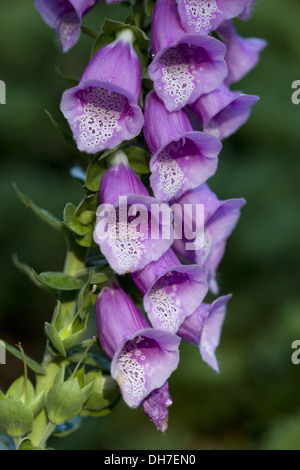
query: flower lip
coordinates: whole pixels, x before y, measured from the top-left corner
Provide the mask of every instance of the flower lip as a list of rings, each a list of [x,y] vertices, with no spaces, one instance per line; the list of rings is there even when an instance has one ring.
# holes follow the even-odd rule
[[[228,68],[225,60],[226,48],[225,44],[213,37],[209,36],[199,36],[195,34],[186,33],[157,52],[148,68],[149,76],[154,82],[154,88],[157,94],[164,102],[169,112],[180,109],[187,104],[193,102],[203,94],[209,93],[219,86],[228,75]],[[189,91],[183,103],[169,103],[169,97],[165,96],[160,83],[163,73],[159,70],[162,65],[161,60],[167,52],[183,45],[194,46],[202,49],[205,54],[205,59],[204,66],[200,66],[201,73],[205,75],[202,81]],[[207,63],[211,64],[215,69],[213,74],[210,66],[208,72],[205,71]],[[194,83],[195,76],[189,74],[192,78],[192,83]],[[182,55],[187,51],[181,51]],[[209,79],[206,75],[209,74]],[[174,101],[174,96],[171,97]]]
[[[107,148],[113,148],[124,140],[130,140],[135,136],[139,134],[143,126],[144,122],[143,114],[134,97],[129,91],[112,82],[95,79],[90,79],[86,80],[83,80],[75,87],[65,90],[62,96],[60,108],[62,112],[68,121],[71,128],[74,134],[78,133],[78,128],[75,121],[76,117],[81,115],[78,112],[78,99],[77,94],[91,88],[97,88],[106,90],[108,93],[108,97],[111,92],[116,93],[126,98],[127,105],[130,109],[132,120],[132,125],[133,129],[131,133],[123,125],[118,137],[114,134],[109,140],[113,140],[111,144],[108,143],[104,145],[99,144],[97,148],[89,148],[82,142],[78,139],[75,139],[79,150],[89,153],[95,153]]]
[[[208,291],[208,286],[207,281],[208,271],[205,267],[198,265],[178,265],[166,270],[165,273],[155,280],[144,295],[144,307],[154,328],[158,328],[176,334],[180,326],[186,318],[192,314],[200,305]]]
[[[130,407],[135,408],[154,390],[163,386],[166,381],[177,367],[179,362],[179,351],[178,349],[181,339],[180,337],[171,333],[151,328],[147,328],[138,331],[121,344],[115,353],[111,363],[111,374],[113,378],[117,380],[122,392],[123,398]],[[150,372],[147,372],[144,367],[144,376],[142,384],[137,393],[133,387],[141,385],[137,377],[133,378],[134,382],[132,389],[128,389],[128,380],[130,383],[130,374],[122,373],[118,365],[119,359],[127,345],[139,339],[140,338],[149,339],[151,343],[150,353],[157,352],[154,356],[154,361],[150,359],[148,363]],[[154,365],[155,370],[151,371]]]
[[[222,146],[221,142],[214,136],[200,131],[191,131],[179,135],[171,141],[161,146],[150,159],[150,169],[151,173],[150,182],[155,195],[160,201],[169,201],[178,198],[188,190],[194,189],[207,181],[215,173],[218,163],[218,155]],[[160,171],[160,166],[158,161],[161,155],[168,152],[168,147],[180,142],[185,146],[189,142],[192,149],[192,157],[189,155],[179,155],[178,158],[167,157],[167,161],[173,166],[172,170],[177,172],[176,180],[171,187],[168,180],[165,185],[164,179],[158,184],[157,176]],[[179,166],[178,161],[185,159],[189,159]],[[195,157],[198,152],[198,158]],[[164,162],[164,156],[161,161]]]
[[[168,213],[168,217],[164,217],[160,221],[159,212],[157,218],[152,217],[152,206],[163,206],[153,197],[140,194],[131,194],[126,197],[126,205],[136,207],[140,205],[147,210],[147,220],[143,221],[143,225],[146,237],[141,229],[138,233],[135,227],[132,234],[130,230],[130,225],[127,218],[127,227],[125,241],[117,237],[111,239],[107,234],[103,236],[103,225],[98,232],[97,220],[94,231],[94,242],[99,245],[102,252],[107,259],[112,268],[119,274],[123,274],[137,271],[142,269],[151,262],[159,259],[170,247],[173,242],[174,235],[172,224],[171,226],[173,214],[171,210],[165,203],[164,206]],[[117,201],[115,204],[110,204],[111,210],[120,206]],[[98,214],[99,218],[108,210],[104,208],[102,212]],[[114,225],[110,233],[114,234]],[[158,235],[151,239],[153,233]],[[152,232],[149,238],[149,228]],[[151,222],[149,225],[149,218],[151,215]],[[164,236],[166,232],[168,236]],[[122,229],[119,233],[122,234]]]

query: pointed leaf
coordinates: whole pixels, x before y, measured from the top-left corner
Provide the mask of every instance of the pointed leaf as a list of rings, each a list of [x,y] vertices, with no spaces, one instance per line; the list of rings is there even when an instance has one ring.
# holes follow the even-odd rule
[[[29,357],[30,356],[25,355],[26,359],[27,366],[34,372],[38,374],[45,375],[46,371],[44,367],[43,367],[34,360]],[[16,348],[7,343],[8,342],[3,341],[5,344],[6,350],[19,359],[22,360],[22,355],[19,349]]]
[[[73,150],[76,149],[77,151],[77,147],[74,140],[72,136],[61,127],[55,120],[50,113],[46,110],[45,111],[51,122],[54,127],[59,133],[68,146],[72,148]]]
[[[54,324],[51,324],[47,322],[45,322],[44,330],[46,335],[55,349],[61,356],[66,357],[66,352],[64,348],[63,343],[56,328]]]
[[[76,279],[72,276],[61,272],[43,272],[36,275],[37,280],[43,285],[56,290],[66,290],[64,291],[76,290],[80,288],[82,284],[80,280]]]
[[[58,230],[61,230],[62,226],[61,222],[54,216],[51,213],[44,209],[38,206],[28,197],[20,191],[15,183],[13,183],[13,186],[19,198],[23,203],[26,206],[32,210],[38,217],[49,225]]]

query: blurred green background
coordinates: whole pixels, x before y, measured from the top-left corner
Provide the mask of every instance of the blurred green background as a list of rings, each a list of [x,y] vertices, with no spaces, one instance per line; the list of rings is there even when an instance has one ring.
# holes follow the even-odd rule
[[[300,77],[300,7],[299,0],[259,0],[250,22],[236,21],[238,32],[247,37],[262,37],[268,41],[268,47],[262,54],[259,66],[234,88],[261,96],[248,122],[236,135],[224,142],[217,173],[209,182],[220,198],[245,197],[248,201],[236,230],[229,241],[227,251],[219,271],[220,294],[232,293],[218,354],[221,371],[217,376],[201,361],[197,348],[182,344],[180,368],[170,378],[170,388],[174,403],[170,409],[169,430],[161,436],[140,410],[131,410],[122,401],[109,416],[86,419],[81,430],[62,440],[52,439],[50,445],[62,449],[300,449],[300,367],[291,363],[291,343],[300,337],[300,246],[299,242],[300,222],[300,107],[291,103],[291,83]],[[77,204],[83,196],[81,185],[70,176],[69,169],[75,164],[86,166],[88,157],[67,149],[43,110],[47,109],[67,129],[59,110],[60,95],[68,85],[56,72],[57,67],[66,74],[80,76],[88,60],[92,39],[85,37],[66,55],[62,54],[54,34],[44,23],[29,0],[0,0],[0,79],[7,83],[7,105],[0,105],[0,140],[1,156],[0,189],[1,198],[0,217],[1,236],[0,253],[1,293],[0,306],[0,336],[12,344],[21,341],[27,353],[37,360],[41,360],[44,346],[43,323],[51,318],[55,298],[34,286],[13,266],[11,254],[15,253],[39,272],[45,270],[60,270],[63,265],[65,247],[60,235],[40,221],[19,202],[12,187],[12,181],[39,205],[60,217],[67,200]],[[86,16],[84,24],[99,28],[105,15],[122,20],[127,11],[124,6],[110,7],[102,3]],[[22,372],[22,364],[8,355],[6,366],[0,366],[0,387],[5,390]],[[90,328],[95,334],[95,325],[92,321]]]

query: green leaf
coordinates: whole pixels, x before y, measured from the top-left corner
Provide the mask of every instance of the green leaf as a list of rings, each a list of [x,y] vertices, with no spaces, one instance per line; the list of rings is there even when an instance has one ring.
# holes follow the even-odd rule
[[[74,151],[74,149],[77,150],[77,147],[75,142],[72,136],[61,127],[55,120],[50,113],[46,110],[45,111],[51,122],[54,127],[59,133],[68,146],[72,148]]]
[[[46,371],[45,368],[29,357],[30,356],[25,355],[26,359],[27,366],[34,372],[38,374],[45,375]],[[22,355],[19,349],[16,348],[8,344],[7,342],[3,341],[5,344],[6,350],[19,359],[22,360]]]
[[[39,207],[28,197],[18,189],[17,184],[13,183],[14,190],[15,190],[19,198],[23,203],[26,206],[32,210],[38,217],[49,225],[58,230],[61,230],[62,226],[62,223],[54,216],[51,213],[44,209]]]
[[[36,274],[34,270],[27,264],[19,261],[19,260],[16,254],[14,254],[12,258],[13,260],[13,262],[17,269],[18,269],[22,272],[27,275],[30,280],[36,285],[39,287],[43,287],[36,277]]]
[[[99,33],[99,32],[95,30],[90,28],[83,25],[81,25],[81,31],[88,36],[94,39],[98,37]]]
[[[138,174],[147,174],[150,172],[149,167],[149,163],[151,155],[147,151],[140,147],[135,146],[131,146],[123,150],[127,155],[129,163],[133,171]]]
[[[43,272],[36,275],[37,280],[42,284],[47,287],[57,290],[62,290],[66,291],[75,290],[79,289],[82,285],[80,281],[72,276],[61,272]]]
[[[99,190],[101,181],[103,176],[107,169],[103,160],[99,160],[99,156],[97,156],[95,160],[94,158],[89,165],[87,170],[86,177],[85,187],[89,190],[94,192],[98,192]]]
[[[80,80],[78,77],[72,76],[67,75],[62,72],[59,67],[56,67],[55,70],[56,74],[63,79],[73,87],[77,86]]]
[[[55,349],[58,353],[60,355],[64,357],[66,357],[66,352],[62,341],[56,328],[54,324],[51,324],[47,322],[45,322],[44,330],[46,335]]]
[[[154,6],[154,1],[152,0],[144,0],[144,6],[145,12],[148,16],[152,16],[152,14]]]

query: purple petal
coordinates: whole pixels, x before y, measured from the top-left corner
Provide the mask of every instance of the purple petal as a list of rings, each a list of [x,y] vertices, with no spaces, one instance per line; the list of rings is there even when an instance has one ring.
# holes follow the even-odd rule
[[[100,204],[116,204],[120,196],[125,196],[129,194],[139,194],[149,196],[147,189],[129,166],[127,156],[123,151],[119,150],[110,158],[110,162],[112,165],[104,174],[101,181],[100,187],[99,200]]]
[[[206,268],[196,265],[179,265],[170,269],[162,276],[153,283],[144,297],[144,306],[153,327],[176,333],[181,325],[187,317],[193,313],[203,300],[208,290],[207,277],[207,272]]]
[[[131,276],[134,282],[140,291],[145,294],[155,281],[166,273],[172,267],[180,265],[180,262],[172,249],[170,248],[156,261],[151,262],[140,271],[134,272]]]
[[[200,36],[188,34],[179,37],[176,41],[157,53],[148,68],[149,76],[153,80],[155,91],[164,103],[168,111],[173,112],[181,109],[188,104],[193,103],[203,94],[209,93],[219,86],[226,77],[228,72],[226,63],[224,59],[226,48],[222,42],[210,36]]]
[[[248,0],[247,3],[247,4],[242,12],[238,17],[244,20],[248,20],[249,19],[252,12],[253,7],[256,1],[257,0]]]
[[[112,285],[104,288],[97,298],[96,307],[96,316],[99,340],[104,351],[111,360],[119,346],[134,335],[137,330],[149,328],[149,324],[144,316],[131,299],[120,287],[115,280]]]
[[[37,10],[48,25],[55,30],[60,40],[62,46],[63,52],[67,52],[79,39],[81,23],[81,17],[85,14],[96,4],[98,0],[35,0],[35,6]]]
[[[182,239],[175,238],[173,248],[177,255],[189,262],[204,266],[209,270],[209,284],[212,292],[217,293],[218,289],[217,284],[215,279],[216,271],[224,253],[226,241],[235,227],[240,216],[240,210],[246,202],[243,198],[223,201],[219,201],[216,196],[206,184],[201,187],[187,193],[183,197],[175,202],[182,207],[187,204],[191,204],[196,207],[192,214],[195,214],[197,204],[204,204],[204,240],[202,245],[199,249],[196,244],[198,238],[198,233],[194,232],[195,236],[194,240],[187,240],[183,235]],[[186,250],[186,242],[188,241],[195,244],[195,250]],[[193,218],[191,219],[184,219],[185,224],[190,225],[189,229],[196,230],[192,224]]]
[[[186,31],[203,35],[205,35],[216,29],[219,24],[226,19],[230,19],[239,15],[243,12],[248,0],[200,0],[177,0],[178,5],[178,9],[182,24]]]
[[[119,274],[123,274],[143,269],[147,264],[160,258],[170,247],[173,241],[172,214],[171,209],[166,205],[159,204],[157,200],[148,196],[133,194],[124,199],[120,198],[120,203],[114,206],[110,205],[105,205],[101,210],[97,212],[97,219],[94,232],[94,240],[99,246],[101,251],[106,258],[112,268]],[[160,210],[163,212],[164,216],[160,218]]]
[[[154,5],[151,22],[151,42],[153,53],[155,54],[168,46],[186,33],[185,29],[182,27],[175,0],[157,0]]]
[[[221,149],[221,144],[218,139],[213,136],[200,132],[196,132],[192,131],[181,136],[156,152],[151,159],[150,164],[151,175],[150,179],[150,183],[156,198],[161,201],[169,201],[179,197],[187,191],[195,188],[209,179],[215,172],[217,168],[218,161],[217,157]]]
[[[246,122],[250,114],[252,106],[258,101],[259,96],[247,95],[240,92],[232,92],[224,84],[221,87],[207,95],[202,95],[196,102],[191,105],[193,109],[201,119],[204,125],[204,132],[214,135],[221,140],[231,135]]]
[[[207,270],[201,266],[195,265],[181,265],[179,260],[170,248],[159,260],[151,263],[142,270],[132,274],[132,279],[144,295],[144,306],[153,327],[176,333],[178,329],[187,316],[191,315],[202,302],[208,290],[207,279]]]
[[[201,336],[205,322],[209,313],[209,305],[203,302],[195,311],[191,316],[187,317],[183,323],[178,330],[177,335],[187,342],[199,347]]]
[[[140,89],[140,67],[138,57],[124,32],[117,40],[101,49],[95,55],[87,67],[78,86],[64,91],[61,102],[61,110],[68,121],[73,133],[74,138],[79,149],[88,153],[96,153],[102,150],[115,147],[124,140],[130,140],[139,134],[144,122],[142,112],[137,103]]]
[[[169,391],[168,382],[166,382],[161,388],[153,390],[148,397],[144,400],[142,404],[144,413],[148,415],[150,419],[156,427],[158,431],[163,432],[167,430],[168,424],[168,407],[172,404],[172,400]]]
[[[227,302],[233,296],[230,294],[215,300],[211,305],[204,303],[190,316],[187,318],[181,326],[177,334],[185,341],[190,343],[198,347],[203,360],[215,371],[219,373],[219,368],[215,353],[216,349],[219,345],[222,328],[226,313]]]
[[[261,51],[265,48],[267,44],[265,40],[254,38],[249,38],[245,39],[237,34],[231,21],[225,21],[218,27],[218,33],[224,38],[227,48],[225,59],[228,67],[228,75],[225,81],[227,85],[240,80],[257,65]]]
[[[149,328],[138,331],[132,338],[120,346],[114,356],[111,366],[111,375],[119,384],[123,398],[130,407],[135,408],[154,390],[163,386],[178,365],[179,359],[179,353],[178,348],[180,341],[179,337],[170,333]]]
[[[226,77],[228,72],[224,58],[226,51],[224,44],[212,37],[185,33],[181,25],[175,0],[157,0],[153,12],[151,33],[152,45],[155,56],[148,68],[149,76],[154,82],[155,91],[164,103],[168,111],[172,112],[181,109],[188,103],[192,103],[204,93],[208,93],[218,87]]]
[[[146,142],[152,154],[154,154],[160,149],[174,140],[176,140],[186,133],[194,131],[184,110],[179,110],[181,111],[171,113],[167,111],[163,103],[154,91],[152,91],[146,95],[144,110],[145,123],[144,126],[144,134]]]
[[[211,368],[217,372],[219,372],[218,362],[215,355],[215,351],[219,344],[222,328],[226,313],[226,306],[228,301],[232,296],[230,293],[229,295],[221,297],[215,300],[211,305],[209,309],[209,313],[206,322],[205,322],[201,336],[199,347],[202,358]]]

